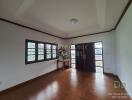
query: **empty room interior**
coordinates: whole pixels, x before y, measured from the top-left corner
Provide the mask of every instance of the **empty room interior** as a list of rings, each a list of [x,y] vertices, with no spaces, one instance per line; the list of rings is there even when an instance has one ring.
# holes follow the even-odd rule
[[[0,100],[132,100],[132,43],[132,0],[0,0]]]

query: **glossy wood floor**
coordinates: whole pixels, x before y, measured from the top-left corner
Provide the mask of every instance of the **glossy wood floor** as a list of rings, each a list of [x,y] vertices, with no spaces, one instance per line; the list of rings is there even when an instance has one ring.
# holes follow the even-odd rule
[[[0,95],[0,100],[131,100],[125,96],[124,93],[126,93],[124,89],[115,89],[113,86],[113,82],[115,81],[119,81],[118,78],[110,75],[104,75],[100,73],[96,73],[96,74],[78,71],[74,69],[68,69],[64,71],[56,71],[40,78],[32,81],[28,83],[13,89]]]

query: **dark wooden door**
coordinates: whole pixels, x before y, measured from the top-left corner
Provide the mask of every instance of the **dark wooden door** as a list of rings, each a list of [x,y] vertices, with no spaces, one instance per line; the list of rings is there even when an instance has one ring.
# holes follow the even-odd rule
[[[77,44],[76,47],[76,68],[81,70],[85,69],[83,68],[84,66],[84,57],[83,59],[84,54],[83,56],[84,50],[83,52],[84,48],[83,50],[84,46],[85,45],[79,44]]]
[[[86,71],[95,72],[95,56],[94,47],[94,43],[86,43],[82,44],[77,44],[76,47],[76,68],[81,70]]]

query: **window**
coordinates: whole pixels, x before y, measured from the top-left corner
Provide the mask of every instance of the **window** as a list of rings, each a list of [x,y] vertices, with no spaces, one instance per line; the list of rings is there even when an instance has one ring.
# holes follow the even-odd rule
[[[102,67],[103,65],[103,53],[102,46],[102,42],[97,42],[94,44],[95,48],[95,61],[96,67]]]
[[[52,58],[57,58],[57,46],[56,45],[52,45]]]
[[[31,41],[30,41],[28,42],[27,43],[27,54],[26,59],[27,57],[27,62],[34,62],[36,59],[36,55],[35,57],[36,53],[35,50],[36,52],[35,48],[36,50],[36,43]]]
[[[43,60],[44,60],[45,55],[44,52],[44,43],[38,43],[38,61]]]
[[[76,54],[75,49],[75,45],[71,45],[71,67],[74,68],[75,68],[76,64]]]
[[[25,55],[25,63],[28,64],[37,62],[49,60],[56,59],[57,57],[57,44],[49,43],[42,42],[30,40],[26,40],[25,44],[26,42]]]
[[[51,59],[52,58],[51,51],[51,44],[46,44],[46,59]]]

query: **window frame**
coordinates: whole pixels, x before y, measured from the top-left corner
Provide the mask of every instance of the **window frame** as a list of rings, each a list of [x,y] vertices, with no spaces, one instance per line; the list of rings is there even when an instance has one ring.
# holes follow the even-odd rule
[[[36,53],[37,57],[37,62],[40,62],[45,61],[45,55],[46,57],[45,52],[45,43],[44,42],[36,41],[37,43],[37,55]],[[38,60],[38,55],[39,57],[38,50],[39,49],[38,46],[39,42],[40,44],[44,44],[44,59],[40,60]]]
[[[52,60],[54,60],[58,58],[58,44],[46,42],[38,41],[26,39],[25,42],[25,64],[30,64],[40,62]],[[35,61],[28,61],[28,42],[31,42],[35,43]],[[39,42],[40,44],[44,44],[44,59],[40,60],[38,60],[38,55],[39,57],[38,50],[39,49],[38,46]],[[47,57],[46,50],[46,44],[50,44],[51,46],[51,58],[49,59],[45,58]],[[56,57],[54,58],[53,59],[52,46],[53,45],[57,46],[56,47]]]
[[[103,57],[104,59],[103,54],[103,43],[102,41],[98,41],[98,42],[94,42],[94,44],[95,46],[95,43],[97,43],[101,42],[102,46],[102,48],[94,47],[94,50],[99,49],[101,49],[102,51],[101,53],[102,53],[102,54],[97,54],[95,52],[95,56],[97,55],[101,55],[102,56],[102,60],[96,60],[96,57],[95,58],[95,66],[97,67],[104,67],[104,61]],[[96,61],[102,61],[102,66],[96,66]],[[103,68],[103,69],[104,69],[105,68]]]
[[[73,64],[75,65],[75,69],[76,68],[76,45],[75,44],[71,44],[70,46],[70,58],[71,68]],[[72,53],[71,52],[72,50],[75,51],[75,58],[72,58]],[[71,46],[74,45],[75,45],[75,49],[72,49]],[[74,59],[75,61],[75,63],[73,63],[72,64],[72,59]]]
[[[58,44],[53,43],[45,42],[45,53],[46,57],[45,55],[45,61],[54,60],[54,59],[58,59]],[[51,46],[51,58],[47,59],[46,56],[47,58],[46,48],[46,44],[50,44]],[[56,47],[56,58],[53,58],[53,56],[52,49],[53,51],[52,45],[55,45]]]
[[[52,55],[51,54],[52,58],[52,59],[56,59],[58,58],[58,54],[57,56],[58,52],[57,50],[58,46],[58,45],[52,43],[51,49]],[[56,56],[57,57],[53,58],[53,53],[54,54],[55,54],[55,53],[52,52],[54,51],[52,50],[56,50],[56,55]],[[54,46],[56,46],[56,49],[53,49],[53,45]]]
[[[26,40],[25,43],[25,64],[35,63],[36,62],[36,42],[32,40]],[[30,42],[35,43],[35,60],[33,61],[28,61],[28,42]]]
[[[48,60],[52,60],[52,46],[51,43],[46,43],[45,46],[45,51],[46,57],[45,58],[48,62]],[[46,44],[47,44],[51,45],[51,58],[47,58],[47,51]]]

